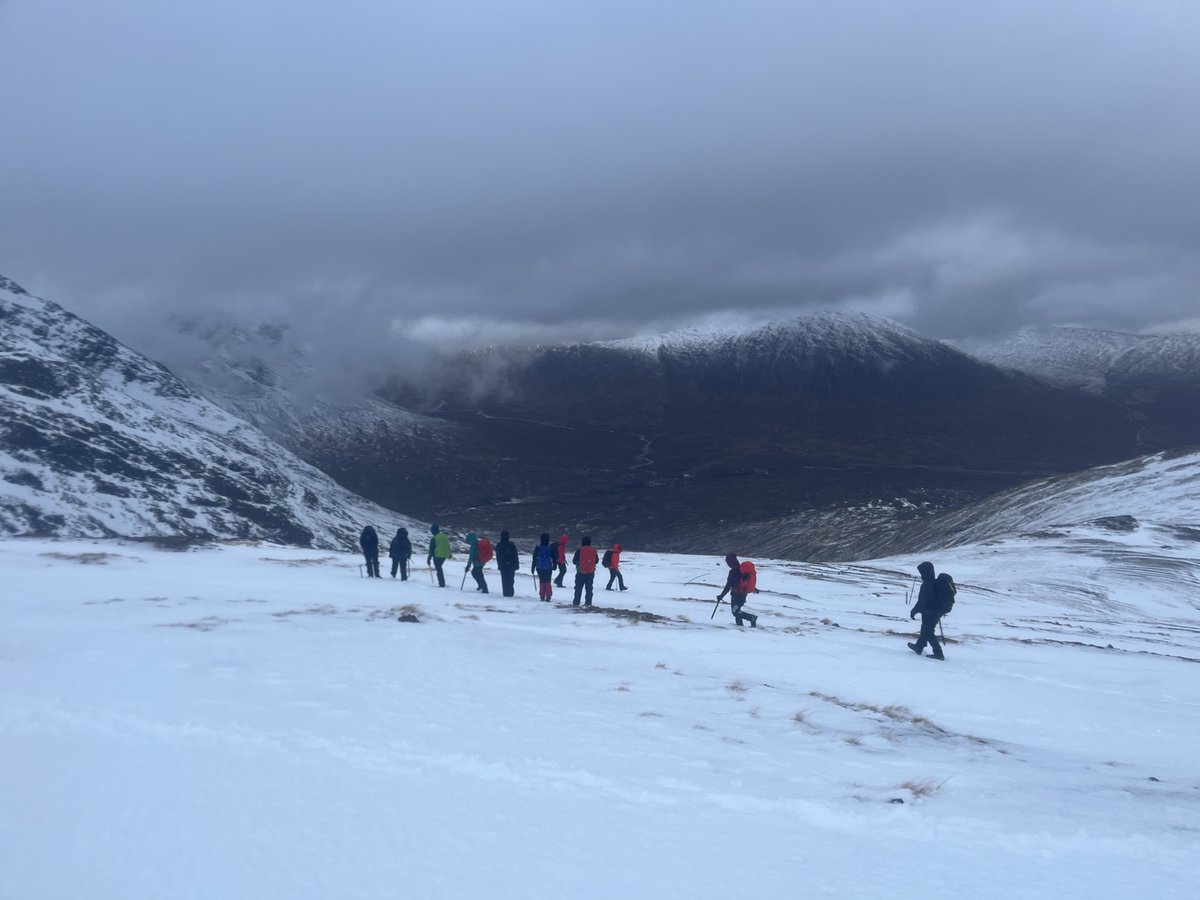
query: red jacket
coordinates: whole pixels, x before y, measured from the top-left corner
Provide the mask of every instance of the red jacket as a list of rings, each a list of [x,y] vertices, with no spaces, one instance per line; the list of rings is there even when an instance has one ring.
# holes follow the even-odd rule
[[[590,545],[580,546],[575,555],[575,560],[578,570],[582,574],[589,574],[594,572],[599,562],[599,556],[595,548]]]
[[[609,569],[614,570],[619,569],[619,559],[622,548],[620,544],[614,544],[612,548],[612,554]]]
[[[566,565],[567,560],[566,553],[566,547],[569,540],[568,535],[564,533],[559,539],[557,547],[557,562],[562,565]]]

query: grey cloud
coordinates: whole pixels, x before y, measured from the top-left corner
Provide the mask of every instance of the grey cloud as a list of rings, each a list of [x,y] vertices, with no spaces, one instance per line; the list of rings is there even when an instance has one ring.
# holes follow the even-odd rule
[[[166,346],[164,318],[221,309],[248,321],[271,315],[360,362],[416,355],[361,325],[396,320],[401,334],[436,343],[618,337],[735,310],[758,317],[838,305],[882,311],[929,334],[959,336],[1065,321],[1134,330],[1192,317],[1200,275],[1200,117],[1199,7],[1189,3],[758,2],[383,2],[120,0],[97,4],[20,0],[0,6],[7,61],[0,97],[6,151],[0,162],[0,270],[149,350]]]

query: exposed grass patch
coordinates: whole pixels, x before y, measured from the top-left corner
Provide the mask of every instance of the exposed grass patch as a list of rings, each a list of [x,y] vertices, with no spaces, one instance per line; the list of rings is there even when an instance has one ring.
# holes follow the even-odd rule
[[[798,711],[793,714],[792,718],[795,723],[800,724],[807,724],[808,722],[806,715],[803,711]]]
[[[845,738],[844,741],[847,744],[851,746],[858,747],[862,745],[862,741],[860,737],[851,735]]]
[[[900,785],[901,789],[906,789],[910,791],[914,798],[922,798],[935,795],[942,787],[947,782],[944,780],[940,782],[933,779],[922,779],[920,780],[910,780],[905,782]]]
[[[214,616],[211,616],[194,622],[184,623],[173,623],[156,625],[155,627],[176,628],[184,628],[204,632],[208,632],[236,620],[229,620]]]
[[[271,613],[272,616],[281,619],[297,615],[334,615],[338,613],[338,609],[330,604],[318,605],[299,610],[290,610]]]
[[[330,556],[325,557],[301,559],[295,559],[261,558],[261,561],[273,563],[291,567],[309,567],[329,564],[337,561],[336,557]]]
[[[655,669],[666,669],[668,665],[664,662],[659,662],[655,664]]]
[[[743,682],[739,680],[735,680],[726,685],[726,689],[735,694],[741,694],[748,691],[748,686]]]
[[[47,558],[70,562],[76,562],[82,565],[107,565],[110,561],[125,558],[118,554],[102,552],[87,552],[75,554],[56,552],[46,552],[38,555]]]

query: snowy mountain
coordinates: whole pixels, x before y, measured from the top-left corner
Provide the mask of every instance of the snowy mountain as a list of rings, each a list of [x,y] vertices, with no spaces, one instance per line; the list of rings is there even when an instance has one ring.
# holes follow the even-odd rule
[[[277,326],[249,331],[210,325],[196,331],[211,348],[210,359],[182,369],[192,387],[255,424],[352,491],[425,518],[536,536],[543,529],[591,530],[634,546],[716,553],[736,533],[767,534],[778,554],[836,559],[850,547],[869,553],[871,545],[844,539],[865,513],[882,535],[932,511],[956,507],[1035,477],[1133,457],[1146,450],[1126,410],[1099,398],[995,367],[884,319],[858,314],[818,313],[763,327],[679,332],[648,339],[515,349],[492,348],[413,368],[440,373],[437,381],[395,377],[376,393],[334,394],[314,383],[312,353]],[[811,522],[803,531],[787,525],[800,514]]]
[[[1200,703],[1200,564],[1195,454],[1115,468],[1034,496],[1024,518],[1017,498],[970,523],[995,540],[855,564],[758,561],[757,629],[733,627],[727,604],[713,610],[725,569],[722,559],[627,552],[621,560],[629,591],[596,593],[595,607],[575,609],[557,589],[553,603],[537,603],[531,578],[522,573],[514,599],[482,595],[434,588],[424,574],[405,583],[359,579],[356,555],[240,544],[172,554],[121,541],[0,540],[5,628],[0,633],[0,897],[125,897],[228,898],[362,897],[628,898],[1062,898],[1182,900],[1194,896],[1200,778],[1195,759]],[[908,616],[916,564],[926,556],[960,584],[956,607],[944,622],[946,661],[919,659],[905,647],[917,629]],[[1112,518],[1136,514],[1136,529]]]
[[[196,394],[164,367],[144,358],[54,303],[30,295],[10,280],[0,279],[0,524],[0,531],[13,534],[267,539],[302,546],[353,547],[363,524],[373,521],[377,526],[418,525],[348,492],[249,425]]]
[[[1027,329],[995,339],[973,339],[953,342],[966,353],[992,364],[1032,375],[1050,383],[1083,389],[1117,404],[1128,410],[1139,426],[1141,440],[1150,446],[1171,447],[1200,443],[1200,334],[1136,335],[1076,328]]]

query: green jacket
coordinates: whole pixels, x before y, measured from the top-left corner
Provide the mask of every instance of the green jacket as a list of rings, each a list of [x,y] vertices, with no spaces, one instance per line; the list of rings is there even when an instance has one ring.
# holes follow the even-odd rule
[[[431,563],[436,558],[444,560],[450,558],[452,554],[448,537],[442,533],[437,525],[431,526],[432,537],[429,546],[427,559],[427,563]]]

